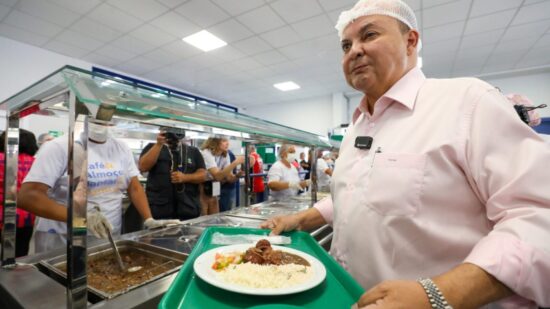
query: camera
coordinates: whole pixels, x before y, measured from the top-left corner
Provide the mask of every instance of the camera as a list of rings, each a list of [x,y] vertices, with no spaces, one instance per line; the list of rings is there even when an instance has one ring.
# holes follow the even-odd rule
[[[169,147],[173,149],[177,147],[179,141],[185,137],[185,132],[183,129],[167,127],[163,127],[162,129],[161,127],[161,131],[164,131],[164,135],[166,139],[166,141],[169,146]]]

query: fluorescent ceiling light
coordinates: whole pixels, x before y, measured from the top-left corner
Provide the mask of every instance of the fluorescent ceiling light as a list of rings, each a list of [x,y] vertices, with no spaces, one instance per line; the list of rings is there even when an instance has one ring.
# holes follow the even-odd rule
[[[418,68],[422,68],[423,66],[423,61],[422,57],[417,57],[417,66]]]
[[[157,98],[166,97],[166,95],[159,93],[154,93],[150,96]]]
[[[286,82],[279,83],[272,85],[276,88],[282,91],[286,91],[295,90],[300,88],[300,86],[295,83],[291,81],[288,81]]]
[[[184,38],[183,37],[183,41],[200,49],[206,52],[225,46],[227,43],[205,30],[203,30],[191,35]]]

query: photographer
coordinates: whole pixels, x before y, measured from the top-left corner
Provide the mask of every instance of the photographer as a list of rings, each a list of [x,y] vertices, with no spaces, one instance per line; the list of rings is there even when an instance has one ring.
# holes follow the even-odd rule
[[[206,177],[205,163],[199,150],[182,142],[186,132],[171,128],[161,128],[161,132],[157,136],[157,142],[148,144],[141,153],[139,163],[139,171],[148,173],[146,188],[146,193],[154,218],[176,218],[182,220],[191,219],[200,216],[200,205],[199,184],[205,181]]]

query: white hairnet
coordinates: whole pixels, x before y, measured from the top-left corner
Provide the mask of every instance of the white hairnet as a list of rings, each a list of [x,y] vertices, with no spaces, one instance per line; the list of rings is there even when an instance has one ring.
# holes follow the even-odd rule
[[[359,0],[352,9],[345,11],[341,13],[335,27],[341,40],[344,29],[353,21],[360,17],[374,15],[382,15],[392,17],[404,23],[411,29],[418,30],[417,20],[413,10],[405,3],[400,0]]]

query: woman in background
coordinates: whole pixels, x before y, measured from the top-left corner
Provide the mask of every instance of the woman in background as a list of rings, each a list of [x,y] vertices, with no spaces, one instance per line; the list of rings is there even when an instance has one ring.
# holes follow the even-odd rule
[[[19,149],[18,160],[17,183],[16,188],[10,188],[13,197],[18,192],[24,179],[28,173],[34,161],[34,156],[38,149],[36,138],[32,132],[23,129],[19,129]],[[36,215],[17,207],[16,218],[16,257],[26,256],[28,253],[30,240],[33,232],[34,223]],[[5,131],[0,136],[0,233],[3,226],[4,179],[5,179],[4,171],[5,153]]]

